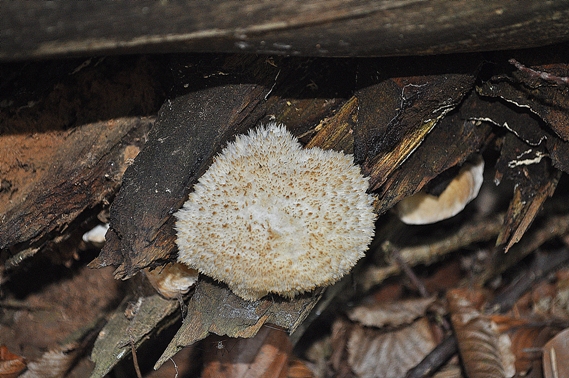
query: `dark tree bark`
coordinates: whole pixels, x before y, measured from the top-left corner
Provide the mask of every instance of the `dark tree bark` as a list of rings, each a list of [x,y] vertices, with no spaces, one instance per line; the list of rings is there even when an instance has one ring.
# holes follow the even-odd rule
[[[98,2],[3,2],[0,14],[0,59],[7,60],[71,55],[118,54],[141,52],[235,52],[322,56],[373,56],[418,55],[512,49],[541,46],[569,40],[569,1],[561,0],[553,2],[504,0],[496,2],[481,0],[435,0],[429,1],[407,0],[394,1],[346,0],[269,1],[257,0],[210,0],[157,2],[150,0],[136,2],[107,0]]]

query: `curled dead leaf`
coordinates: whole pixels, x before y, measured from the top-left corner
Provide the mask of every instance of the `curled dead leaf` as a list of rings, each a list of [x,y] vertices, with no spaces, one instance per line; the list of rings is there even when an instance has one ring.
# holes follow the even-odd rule
[[[19,376],[22,371],[26,369],[26,362],[24,358],[9,351],[9,349],[4,345],[0,345],[0,378],[14,378]]]
[[[358,322],[365,326],[383,327],[388,325],[393,326],[398,326],[411,323],[416,319],[425,315],[428,307],[434,302],[436,298],[432,297],[430,298],[425,298],[383,303],[378,303],[368,306],[358,306],[348,313],[348,317],[353,321]]]
[[[46,352],[38,359],[29,363],[27,367],[27,371],[20,376],[23,378],[31,378],[64,377],[82,351],[81,346],[75,343],[70,343],[70,344],[54,348]]]
[[[447,295],[452,324],[458,341],[459,349],[466,373],[470,378],[495,377],[511,377],[515,374],[514,361],[511,351],[509,339],[501,338],[489,318],[479,312],[468,298],[471,294],[467,290],[456,289],[450,291]]]
[[[265,324],[253,338],[230,338],[218,336],[205,339],[206,347],[204,359],[204,369],[202,373],[202,378],[220,378],[227,377],[236,378],[240,377],[255,378],[265,378],[274,377],[283,378],[287,377],[289,359],[292,349],[292,345],[286,332],[283,328]]]
[[[543,349],[543,363],[544,377],[546,378],[569,377],[569,366],[567,362],[569,359],[569,350],[567,346],[569,342],[569,328],[561,332],[548,342],[545,345]]]
[[[349,336],[347,347],[348,351],[348,363],[357,377],[375,377],[396,378],[403,377],[407,371],[420,362],[436,345],[429,323],[426,318],[422,318],[409,326],[392,332],[383,332],[375,329],[363,327],[355,327]]]

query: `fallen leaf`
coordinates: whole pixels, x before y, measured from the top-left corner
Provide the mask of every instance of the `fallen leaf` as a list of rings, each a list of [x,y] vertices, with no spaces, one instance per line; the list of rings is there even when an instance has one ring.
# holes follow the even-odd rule
[[[13,378],[18,377],[21,372],[26,368],[26,362],[24,358],[20,356],[10,352],[8,348],[4,345],[0,345],[0,378]]]
[[[293,357],[289,364],[288,370],[288,374],[287,378],[314,378],[315,376],[305,363],[303,361]]]
[[[566,363],[569,359],[569,328],[561,332],[548,342],[545,345],[543,349],[543,362],[544,378],[550,378],[569,377],[569,364]]]
[[[512,342],[504,339],[500,340],[500,336],[493,326],[490,318],[480,313],[468,298],[471,294],[468,290],[454,289],[447,294],[451,319],[459,347],[461,358],[468,378],[505,377],[512,377],[515,373],[512,356],[507,344]]]
[[[26,372],[21,375],[22,378],[55,378],[64,377],[72,366],[76,359],[82,351],[79,345],[75,343],[71,343],[71,344],[55,348],[44,353],[39,359],[28,364]]]
[[[359,377],[373,377],[396,378],[403,377],[408,370],[416,365],[430,352],[435,348],[436,344],[427,318],[421,318],[407,327],[391,332],[383,332],[375,329],[358,326],[354,328],[349,337],[347,346],[348,350],[348,361],[353,372]]]
[[[292,348],[287,332],[282,328],[271,325],[265,325],[253,338],[225,338],[221,336],[216,336],[205,340],[206,346],[204,358],[204,369],[202,373],[202,378],[222,378],[226,377],[237,378],[271,378],[287,378],[289,358]]]
[[[366,305],[358,306],[348,313],[348,317],[354,322],[358,322],[365,326],[381,327],[388,326],[398,326],[411,323],[418,318],[424,316],[429,306],[435,301],[435,297],[425,298],[391,302],[385,303],[375,303],[371,305]]]

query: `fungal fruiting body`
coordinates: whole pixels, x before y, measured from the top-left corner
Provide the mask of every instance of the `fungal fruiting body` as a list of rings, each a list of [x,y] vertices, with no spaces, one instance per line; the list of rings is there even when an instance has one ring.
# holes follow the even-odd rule
[[[144,270],[146,277],[159,294],[168,299],[172,299],[179,298],[180,295],[186,294],[197,281],[198,277],[198,272],[193,269],[191,269],[184,264],[175,262],[150,270],[152,269],[147,268]]]
[[[199,180],[185,205],[176,214],[177,243],[179,251],[178,260],[214,279],[226,283],[235,294],[246,300],[256,300],[269,293],[276,293],[289,298],[317,287],[331,285],[349,272],[366,251],[374,232],[375,215],[372,205],[373,197],[367,193],[368,179],[362,176],[351,155],[317,148],[303,149],[297,139],[288,132],[284,126],[272,123],[239,136],[218,155],[211,166]]]
[[[483,182],[484,161],[481,156],[475,156],[472,162],[468,162],[463,165],[458,174],[438,197],[421,191],[404,199],[397,204],[396,211],[401,221],[407,224],[415,225],[432,224],[453,217],[464,209],[469,202],[476,198]]]
[[[103,245],[105,242],[105,235],[109,227],[109,223],[99,224],[89,231],[83,234],[82,239],[84,242],[88,242],[92,243],[96,245]]]

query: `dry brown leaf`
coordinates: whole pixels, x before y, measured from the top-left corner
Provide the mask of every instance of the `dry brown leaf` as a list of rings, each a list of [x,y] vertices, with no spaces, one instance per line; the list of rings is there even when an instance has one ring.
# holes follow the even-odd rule
[[[352,331],[357,326],[347,320],[339,317],[332,325],[331,345],[332,349],[332,353],[329,359],[330,364],[335,373],[335,377],[347,377],[353,375],[346,361],[348,357],[347,345],[349,336]]]
[[[372,377],[399,378],[404,376],[407,371],[421,361],[436,345],[429,323],[426,318],[422,318],[409,326],[393,332],[382,332],[375,329],[356,326],[349,336],[348,345],[348,361],[353,372],[359,377]]]
[[[20,376],[23,378],[55,378],[64,377],[71,367],[78,356],[82,351],[77,344],[73,343],[68,345],[56,348],[48,351],[42,355],[40,359],[29,363],[27,371]]]
[[[535,365],[541,354],[540,350],[551,337],[558,331],[550,327],[538,326],[540,327],[528,327],[517,328],[510,336],[512,343],[511,349],[516,358],[515,365],[517,374],[522,374],[535,367]]]
[[[543,349],[543,362],[544,378],[552,378],[569,377],[569,364],[566,363],[569,359],[569,350],[568,346],[569,342],[569,328],[560,333],[548,342],[545,345]]]
[[[315,377],[325,377],[330,370],[331,366],[330,358],[332,354],[332,340],[331,336],[326,336],[311,343],[311,345],[304,351],[303,356],[305,358],[304,362],[312,372]],[[289,376],[291,370],[289,366]]]
[[[556,319],[564,321],[569,321],[569,279],[566,277],[560,277],[553,287],[554,287],[554,291],[550,297],[547,313]],[[535,306],[536,311],[538,302],[534,300]]]
[[[456,364],[449,364],[438,372],[433,375],[433,378],[463,378],[461,367]]]
[[[288,373],[287,378],[314,378],[315,376],[305,363],[297,358],[293,358],[290,362],[288,368]]]
[[[20,356],[10,352],[8,348],[4,345],[0,345],[0,378],[13,378],[18,377],[21,372],[26,368],[26,362],[24,358]]]
[[[490,319],[479,312],[468,298],[470,292],[460,289],[450,290],[447,295],[452,322],[458,342],[460,354],[468,377],[473,378],[500,377],[511,377],[515,373],[513,356],[508,345],[503,345],[510,343],[509,337],[506,341],[507,336],[501,340]]]
[[[254,337],[248,339],[240,338],[225,338],[217,336],[205,340],[206,348],[204,359],[204,368],[202,378],[222,378],[226,377],[239,378],[268,378],[272,377],[279,378],[287,378],[289,358],[292,349],[292,345],[285,330],[279,327],[264,325]]]
[[[490,317],[491,321],[495,324],[495,328],[498,333],[504,333],[514,328],[527,325],[528,321],[524,319],[514,318],[510,316],[498,314],[495,314]]]
[[[534,284],[531,291],[517,301],[515,306],[516,310],[516,315],[522,317],[530,317],[535,320],[551,321],[553,317],[557,321],[569,321],[569,281],[561,275],[557,281],[549,280],[539,282]],[[493,319],[495,322],[495,315]]]
[[[367,306],[359,306],[348,313],[348,317],[354,322],[358,322],[365,326],[381,327],[388,326],[398,326],[411,323],[416,319],[425,315],[428,307],[435,301],[435,297],[425,298],[391,302],[385,303],[377,303]]]

